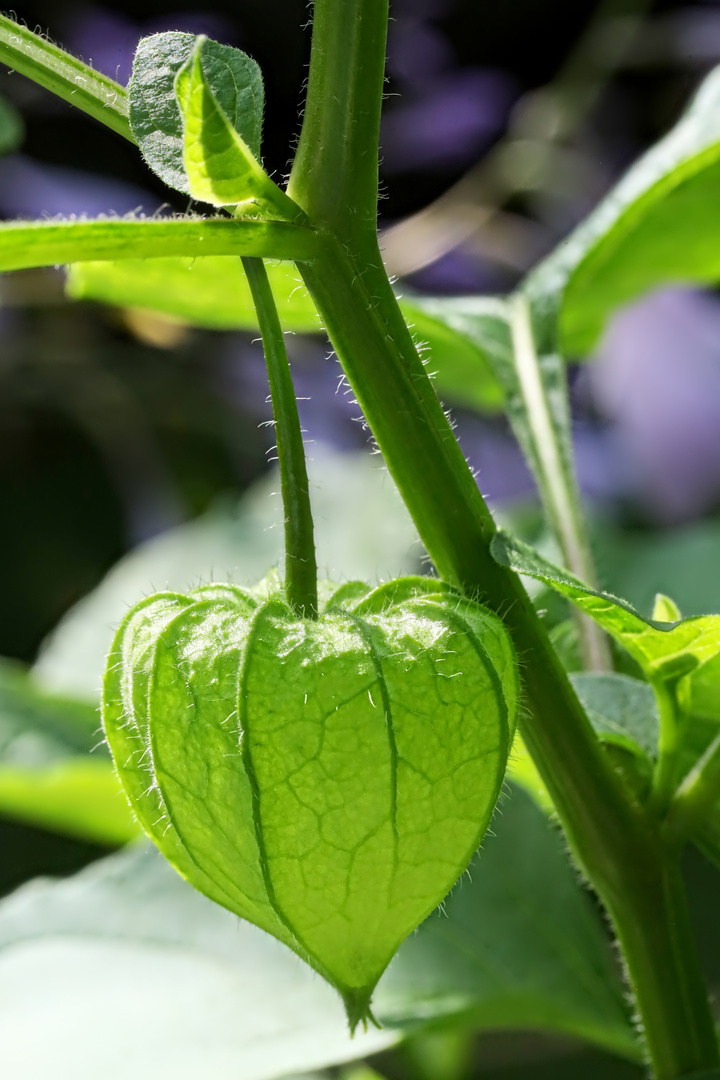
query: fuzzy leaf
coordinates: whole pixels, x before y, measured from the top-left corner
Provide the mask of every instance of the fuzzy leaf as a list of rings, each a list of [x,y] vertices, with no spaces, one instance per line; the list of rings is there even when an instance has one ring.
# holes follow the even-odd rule
[[[233,118],[227,115],[211,79],[215,72],[206,70],[202,59],[209,44],[206,38],[198,37],[188,58],[175,77],[174,87],[183,125],[183,165],[190,193],[193,197],[217,206],[234,206],[235,211],[289,220],[303,217],[302,212],[268,177],[243,134],[259,141],[259,130],[262,119],[262,99],[238,96],[235,102],[251,114],[252,120],[242,125],[242,133],[233,126]]]
[[[577,673],[570,674],[570,680],[592,724],[602,741],[614,743],[635,754],[643,753],[650,759],[656,759],[659,720],[655,697],[650,685],[626,675],[614,673]]]
[[[130,125],[149,167],[171,187],[189,194],[190,189],[184,166],[183,121],[175,93],[175,77],[192,55],[197,40],[195,35],[178,32],[163,32],[143,38],[138,45],[128,90]],[[221,109],[255,156],[259,158],[264,100],[262,77],[258,65],[240,50],[206,39],[201,52],[201,63]]]

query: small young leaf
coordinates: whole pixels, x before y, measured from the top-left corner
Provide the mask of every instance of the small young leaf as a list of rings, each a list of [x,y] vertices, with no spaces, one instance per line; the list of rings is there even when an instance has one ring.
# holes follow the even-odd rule
[[[655,599],[652,616],[653,621],[664,622],[679,622],[682,618],[681,613],[676,603],[668,596],[662,593],[657,593]]]
[[[143,38],[138,45],[128,90],[130,125],[149,167],[171,187],[188,194],[190,190],[184,166],[183,122],[175,93],[175,78],[192,54],[197,40],[194,35],[180,32],[163,32]],[[203,68],[221,108],[255,155],[259,158],[264,96],[262,77],[258,65],[240,50],[206,39],[200,56]]]
[[[190,55],[175,77],[175,92],[183,124],[183,163],[189,190],[193,197],[217,206],[233,206],[237,215],[238,210],[288,220],[302,219],[302,210],[273,183],[264,171],[246,137],[258,141],[262,115],[262,100],[249,93],[247,97],[238,94],[235,100],[234,118],[228,117],[209,78],[217,73],[217,66],[207,73],[202,59],[209,44],[206,38],[198,37]],[[242,120],[242,133],[235,128],[234,122]],[[246,123],[246,113],[251,117]]]
[[[146,599],[127,616],[108,659],[103,710],[105,730],[120,776],[142,823],[168,859],[200,890],[292,947],[342,993],[351,1027],[368,1017],[371,992],[400,943],[446,895],[478,846],[497,798],[515,725],[517,674],[510,638],[498,618],[438,583],[412,577],[363,595],[345,588],[315,621],[295,619],[277,586],[250,591],[210,585],[190,595],[162,594]]]

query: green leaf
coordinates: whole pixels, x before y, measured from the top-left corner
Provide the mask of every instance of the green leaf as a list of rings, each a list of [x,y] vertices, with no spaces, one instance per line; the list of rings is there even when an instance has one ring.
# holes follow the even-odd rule
[[[196,888],[286,943],[342,992],[351,1026],[367,1018],[374,986],[402,940],[438,905],[467,865],[487,827],[503,777],[515,723],[517,676],[510,636],[495,615],[440,584],[416,577],[382,586],[367,595],[331,596],[317,620],[299,620],[284,602],[282,589],[247,591],[228,586],[206,586],[187,596],[165,593],[143,600],[124,620],[108,658],[103,699],[103,725],[118,771],[140,820],[161,851]]]
[[[128,87],[130,124],[134,135],[150,168],[172,188],[190,194],[190,189],[184,165],[183,121],[175,93],[175,77],[192,55],[197,41],[195,35],[177,32],[166,32],[151,35],[140,40],[134,59],[132,76]],[[202,68],[221,109],[255,156],[259,159],[264,97],[262,78],[258,65],[240,50],[205,39],[200,55]]]
[[[126,138],[133,141],[128,122],[126,92],[124,87],[67,53],[44,37],[34,33],[5,16],[0,14],[0,61],[12,69],[28,77],[54,94],[76,106]]]
[[[0,903],[0,1073],[28,1080],[47,1080],[47,1076],[97,1077],[98,1063],[112,1080],[153,1076],[190,1080],[202,1076],[267,1080],[372,1054],[396,1042],[400,1036],[395,1030],[360,1032],[351,1040],[341,1004],[334,991],[274,939],[210,902],[182,881],[155,850],[134,846],[64,881],[35,881]],[[29,1037],[41,1029],[43,1038]]]
[[[82,700],[74,700],[43,691],[19,665],[0,660],[0,813],[12,818],[80,838],[107,844],[121,844],[137,835],[138,828],[101,739],[98,708]]]
[[[656,760],[659,722],[657,706],[654,693],[647,683],[622,674],[571,672],[570,680],[600,741],[613,750],[615,765],[635,790],[643,790],[652,775],[652,762]],[[553,802],[521,738],[516,737],[508,767],[508,775],[529,793],[539,807],[546,813],[554,812]],[[696,758],[704,747],[700,747]]]
[[[227,99],[219,100],[214,79],[220,71],[219,64],[206,73],[202,58],[210,44],[206,38],[199,36],[187,61],[178,72],[175,79],[175,92],[183,123],[183,164],[189,190],[193,197],[217,206],[233,206],[236,213],[263,215],[292,221],[304,217],[301,209],[277,187],[264,171],[246,138],[259,139],[262,116],[262,94],[256,89],[262,85],[254,79],[237,94],[233,116],[229,116],[225,110]],[[233,125],[238,119],[242,122],[240,131]],[[231,70],[232,77],[238,73]]]
[[[317,250],[317,234],[309,227],[284,222],[185,217],[166,219],[113,219],[22,222],[0,223],[0,271],[59,265],[76,262],[121,258],[149,260],[171,256],[194,258],[198,255],[255,256],[299,261],[312,258]]]
[[[667,283],[711,284],[720,280],[720,222],[717,212],[717,191],[720,180],[720,68],[709,74],[689,108],[672,131],[639,160],[592,214],[526,281],[526,290],[540,308],[546,307],[557,322],[561,352],[567,356],[583,356],[593,348],[609,316],[619,307],[651,289]]]
[[[164,258],[74,263],[68,267],[66,290],[73,299],[89,299],[124,307],[139,307],[168,315],[198,326],[224,330],[257,330],[257,318],[248,283],[240,259],[219,256],[206,258]],[[323,328],[295,265],[286,263],[268,263],[266,267],[283,329],[300,333],[317,333]]]
[[[570,575],[549,563],[536,551],[505,533],[498,533],[492,543],[492,552],[497,561],[521,574],[541,580],[564,596],[603,627],[635,660],[650,682],[673,682],[681,715],[685,717],[679,732],[678,761],[684,771],[692,767],[716,736],[720,719],[720,616],[714,615],[692,617],[676,622],[660,622],[643,618],[628,603],[609,594],[591,590]],[[714,841],[711,837],[704,846],[714,850]]]
[[[522,574],[542,581],[567,598],[582,611],[596,621],[629,652],[649,679],[678,677],[684,674],[693,684],[697,682],[704,665],[710,665],[720,653],[720,615],[699,616],[672,623],[657,622],[643,618],[626,602],[609,594],[590,589],[573,576],[549,563],[535,550],[503,532],[499,532],[493,540],[492,553],[497,562]]]
[[[595,730],[603,742],[611,742],[636,754],[640,752],[653,760],[657,757],[657,745],[659,720],[655,696],[649,684],[625,675],[614,673],[585,673],[575,672],[570,675],[570,680]]]
[[[456,1017],[469,1020],[477,1030],[540,1028],[585,1039],[620,1055],[638,1056],[614,961],[599,917],[568,863],[559,834],[516,788],[497,816],[469,875],[456,887],[443,908],[404,944],[377,989],[376,1009],[384,1030],[349,1037],[341,1006],[328,986],[272,938],[205,899],[183,882],[153,849],[134,848],[104,860],[63,882],[33,882],[0,904],[0,1070],[4,1075],[43,1080],[61,1069],[70,1076],[95,1076],[98,1061],[116,1061],[118,1031],[133,1032],[122,1048],[122,1075],[168,1075],[184,1080],[200,1075],[265,1080],[363,1057],[388,1046],[421,1025]],[[42,1029],[43,1039],[27,1036]]]

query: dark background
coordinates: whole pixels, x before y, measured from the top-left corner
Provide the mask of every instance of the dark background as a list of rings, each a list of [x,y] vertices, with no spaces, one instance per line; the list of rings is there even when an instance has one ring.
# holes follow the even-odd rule
[[[720,61],[720,3],[628,0],[595,4],[566,0],[396,0],[392,7],[383,144],[381,221],[390,269],[426,292],[504,292],[581,219],[631,162],[674,122],[701,76]],[[240,493],[266,469],[270,434],[258,425],[268,417],[262,357],[248,336],[185,330],[138,314],[64,301],[60,270],[7,275],[0,283],[0,488],[2,494],[0,654],[30,662],[57,619],[131,546],[202,512],[221,495]],[[579,475],[600,532],[612,530],[618,550],[653,536],[689,536],[688,530],[715,527],[720,499],[720,306],[714,294],[667,289],[619,316],[607,333],[595,362],[572,373]],[[265,163],[278,176],[288,171],[309,50],[308,10],[300,0],[193,3],[125,0],[92,5],[53,2],[18,5],[17,17],[125,83],[139,37],[165,28],[202,32],[252,53],[266,80]],[[163,203],[183,212],[188,202],[156,181],[131,145],[18,75],[0,71],[0,90],[23,115],[27,131],[20,151],[0,160],[0,216],[156,212]],[[565,1044],[516,1037],[483,1041],[469,1052],[468,1076],[631,1077],[637,1071],[595,1055],[580,1059]],[[346,451],[367,442],[352,406],[335,393],[337,369],[322,343],[297,342],[292,358],[308,437]],[[492,504],[502,511],[533,499],[533,486],[503,419],[455,411],[461,442]],[[5,889],[36,872],[67,872],[99,851],[9,823],[0,823],[0,842],[7,856]],[[717,884],[697,861],[697,904],[710,924]],[[390,1076],[422,1076],[421,1066],[399,1053],[377,1063]],[[413,215],[431,203],[429,235]],[[698,565],[687,596],[701,588],[706,567]],[[613,556],[606,553],[600,569],[612,580]]]

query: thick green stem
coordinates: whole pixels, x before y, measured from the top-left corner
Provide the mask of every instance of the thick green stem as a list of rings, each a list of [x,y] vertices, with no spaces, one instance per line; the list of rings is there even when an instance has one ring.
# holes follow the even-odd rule
[[[607,907],[620,942],[657,1079],[670,1080],[718,1064],[716,1041],[695,943],[685,915],[681,883],[651,823],[628,803],[617,775],[610,768],[576,696],[517,576],[494,563],[488,547],[495,527],[432,388],[395,301],[378,255],[360,276],[341,244],[328,239],[325,252],[302,270],[353,389],[440,576],[480,599],[505,620],[521,660],[525,695],[524,740],[552,796],[574,856]]]
[[[306,120],[289,192],[326,236],[316,259],[300,267],[364,414],[439,573],[501,614],[511,632],[522,664],[527,712],[523,726],[526,743],[555,803],[573,853],[605,903],[616,928],[643,1023],[648,1050],[658,1080],[671,1080],[718,1065],[717,1047],[696,948],[685,913],[681,882],[651,824],[630,804],[615,773],[610,768],[518,578],[492,561],[490,543],[495,527],[431,385],[398,308],[380,258],[374,225],[377,163],[376,146],[387,13],[387,0],[317,0]]]
[[[313,33],[308,91],[301,135],[288,186],[288,195],[303,208],[314,223],[335,230],[351,243],[353,254],[358,255],[376,248],[376,232],[378,185],[378,148],[388,14],[388,0],[316,0],[313,11]]]
[[[284,515],[285,541],[285,588],[287,601],[299,617],[313,618],[317,617],[317,569],[314,539],[314,531],[304,448],[294,389],[280,321],[262,259],[243,257],[243,263],[255,305],[264,348],[273,409]]]

